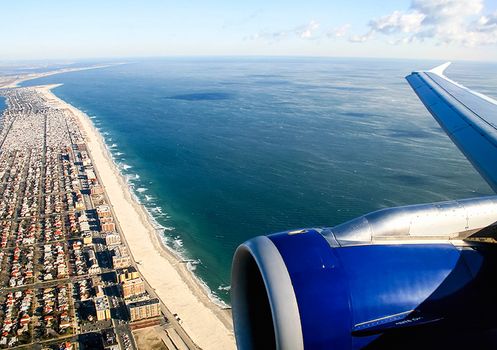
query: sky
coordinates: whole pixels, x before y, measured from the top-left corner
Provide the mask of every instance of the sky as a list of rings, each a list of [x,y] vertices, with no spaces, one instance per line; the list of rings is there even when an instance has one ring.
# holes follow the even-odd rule
[[[497,0],[345,0],[308,0],[304,1],[282,0],[255,0],[247,1],[225,0],[185,0],[181,1],[155,0],[109,0],[61,1],[18,0],[0,2],[0,61],[58,59],[105,58],[172,56],[312,56],[406,58],[448,60],[497,61]]]

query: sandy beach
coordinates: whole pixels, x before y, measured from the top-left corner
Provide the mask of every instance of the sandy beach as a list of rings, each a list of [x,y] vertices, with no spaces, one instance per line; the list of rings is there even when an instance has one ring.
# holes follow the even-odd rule
[[[235,345],[230,312],[222,309],[210,300],[204,289],[181,261],[160,242],[156,232],[144,207],[135,200],[128,186],[113,161],[101,135],[95,128],[87,115],[54,95],[51,90],[55,85],[36,87],[40,92],[53,103],[72,112],[76,117],[85,136],[87,146],[110,201],[128,245],[141,273],[170,311],[178,314],[182,321],[182,326],[196,344],[203,349],[235,349]]]

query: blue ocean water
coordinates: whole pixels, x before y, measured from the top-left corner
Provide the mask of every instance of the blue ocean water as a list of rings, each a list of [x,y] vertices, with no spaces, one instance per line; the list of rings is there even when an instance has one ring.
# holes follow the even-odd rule
[[[7,106],[6,104],[6,100],[5,97],[1,96],[0,97],[0,117]]]
[[[230,267],[232,256],[238,244],[253,236],[294,228],[337,224],[367,212],[386,207],[491,194],[491,190],[437,125],[405,82],[404,77],[413,70],[429,68],[440,63],[431,61],[277,58],[197,59],[184,58],[141,61],[107,68],[62,74],[32,81],[26,84],[64,83],[54,91],[60,97],[86,112],[103,134],[114,157],[138,197],[161,226],[167,244],[194,262],[190,265],[218,298],[229,303]],[[450,77],[485,94],[497,97],[497,64],[457,62],[446,72]]]

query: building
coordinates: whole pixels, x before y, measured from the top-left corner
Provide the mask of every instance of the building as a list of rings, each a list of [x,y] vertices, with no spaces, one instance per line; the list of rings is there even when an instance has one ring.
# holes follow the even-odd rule
[[[92,242],[92,233],[89,231],[86,231],[82,233],[83,243],[85,245],[90,245]]]
[[[90,230],[90,225],[88,221],[88,219],[84,211],[79,217],[78,220],[80,228],[81,231],[85,232]]]
[[[84,151],[86,154],[86,144],[84,143],[75,143],[77,144],[73,145],[73,149],[80,151]]]
[[[91,159],[88,156],[86,152],[81,152],[81,163],[82,163],[84,167],[91,167],[92,165]]]
[[[96,311],[96,316],[98,321],[111,319],[110,306],[108,299],[106,296],[100,296],[102,297],[98,297],[94,298],[94,302]]]
[[[77,199],[74,204],[74,208],[77,210],[82,210],[86,209],[86,207],[83,199],[81,198],[82,199]]]
[[[102,186],[98,184],[94,185],[90,185],[90,191],[91,195],[103,194],[104,190]]]
[[[114,350],[119,350],[120,348],[117,340],[117,336],[114,330],[113,329],[109,329],[102,332],[102,337],[103,341],[104,349]]]
[[[126,280],[121,284],[124,298],[128,298],[133,296],[140,295],[145,293],[145,286],[144,282],[142,278],[136,278],[134,279]]]
[[[160,315],[160,304],[159,299],[155,298],[149,300],[139,301],[128,305],[128,310],[130,314],[131,321],[136,321],[149,318],[156,317]]]
[[[80,230],[83,232],[89,231],[90,229],[90,225],[88,221],[84,221],[80,222]]]
[[[110,208],[108,205],[103,204],[96,207],[97,214],[100,220],[101,219],[106,217],[110,217],[112,216]]]
[[[128,268],[121,271],[123,272],[118,273],[118,279],[120,283],[122,283],[128,280],[130,280],[135,279],[139,277],[139,274],[134,267],[130,267]]]
[[[89,249],[88,251],[87,249],[88,265],[88,273],[91,274],[97,274],[101,271],[99,266],[98,261],[96,257],[95,251],[93,249]]]
[[[103,217],[105,218],[101,218],[100,221],[101,230],[105,232],[112,232],[116,230],[116,227],[112,217]]]
[[[97,297],[101,297],[105,295],[104,290],[101,284],[97,284],[94,286],[95,294]]]
[[[94,170],[90,168],[91,169],[85,169],[85,172],[89,182],[95,183],[97,179]]]
[[[105,239],[106,245],[109,246],[113,245],[117,245],[121,244],[121,238],[119,234],[114,232],[106,234]]]
[[[125,246],[121,245],[117,245],[113,250],[114,254],[113,253],[112,260],[113,266],[116,270],[117,269],[125,268],[131,265],[131,259]]]

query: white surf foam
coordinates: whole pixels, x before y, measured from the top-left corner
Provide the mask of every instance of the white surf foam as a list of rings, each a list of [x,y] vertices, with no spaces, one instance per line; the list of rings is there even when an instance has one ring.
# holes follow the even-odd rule
[[[219,287],[218,285],[218,290],[223,291],[230,291],[231,289],[231,285],[227,285],[227,286],[220,285]]]

